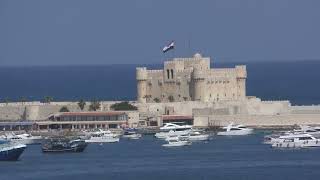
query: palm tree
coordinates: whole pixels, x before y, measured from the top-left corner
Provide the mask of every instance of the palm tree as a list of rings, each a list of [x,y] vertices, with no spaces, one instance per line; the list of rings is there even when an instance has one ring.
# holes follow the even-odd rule
[[[156,97],[157,98],[152,99],[155,101],[153,102],[159,103],[160,101],[160,99]]]
[[[45,104],[46,103],[50,103],[53,99],[53,97],[49,96],[45,96],[44,99]]]
[[[101,104],[100,103],[100,102],[94,99],[93,101],[92,99],[90,106],[89,107],[89,111],[95,111],[99,109],[100,109]]]
[[[23,105],[27,100],[27,98],[25,97],[21,97],[20,100],[20,101]]]
[[[145,98],[148,103],[149,101],[152,96],[150,95],[145,95],[144,98]]]
[[[81,112],[84,108],[86,104],[86,102],[82,99],[80,99],[78,103],[78,105],[81,110]]]
[[[174,98],[171,94],[168,98],[169,102],[174,102]]]
[[[69,112],[69,111],[68,107],[64,106],[62,106],[59,111],[60,112]]]
[[[4,104],[5,102],[7,106],[8,104],[10,101],[10,100],[7,96],[4,100]]]

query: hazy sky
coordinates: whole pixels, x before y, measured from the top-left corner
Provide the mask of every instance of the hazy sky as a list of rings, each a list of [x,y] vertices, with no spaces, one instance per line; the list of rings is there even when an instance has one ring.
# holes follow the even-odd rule
[[[243,61],[320,59],[320,0],[314,0],[187,0],[99,0],[0,0],[0,66],[9,65],[53,65],[76,64],[117,64],[160,63],[166,58],[174,56],[184,57],[193,54],[198,51],[219,61]],[[161,51],[161,47],[174,39],[176,43],[176,50],[165,55]]]

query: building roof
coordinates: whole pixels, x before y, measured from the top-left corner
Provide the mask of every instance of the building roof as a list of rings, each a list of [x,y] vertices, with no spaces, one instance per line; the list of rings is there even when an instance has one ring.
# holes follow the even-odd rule
[[[35,122],[29,121],[22,121],[18,122],[0,122],[0,126],[16,126],[21,125],[19,126],[31,125],[35,124]]]
[[[162,120],[178,120],[189,119],[193,119],[193,116],[178,115],[163,115],[162,118]]]
[[[117,111],[110,111],[106,112],[64,112],[59,114],[58,116],[62,116],[60,115],[67,116],[106,116],[121,115],[126,114],[125,112]]]

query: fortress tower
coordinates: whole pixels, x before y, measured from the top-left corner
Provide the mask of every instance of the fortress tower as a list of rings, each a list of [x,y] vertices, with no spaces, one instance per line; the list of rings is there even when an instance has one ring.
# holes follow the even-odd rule
[[[147,79],[148,75],[146,67],[141,67],[143,68],[136,68],[136,72],[137,86],[137,98],[138,102],[142,103],[146,102],[147,88]]]
[[[164,68],[159,70],[148,70],[144,67],[136,68],[137,90],[137,100],[142,103],[149,102],[161,102],[184,101],[196,101],[211,102],[225,100],[243,100],[246,96],[246,76],[247,78],[246,66],[242,65],[231,68],[210,68],[210,57],[203,57],[198,53],[190,58],[175,58],[172,60],[164,62]]]
[[[194,88],[193,89],[193,96],[192,100],[195,101],[205,101],[205,93],[204,95],[205,89],[205,82],[206,76],[205,72],[198,67],[196,66],[193,71],[192,74],[192,78],[191,82],[192,82]]]
[[[246,97],[246,79],[247,77],[246,66],[242,65],[237,65],[239,66],[236,66],[237,77],[238,91],[238,95],[240,99]]]

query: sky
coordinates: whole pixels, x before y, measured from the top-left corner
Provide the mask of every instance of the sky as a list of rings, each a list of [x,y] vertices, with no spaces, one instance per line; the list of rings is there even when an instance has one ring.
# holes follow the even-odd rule
[[[53,0],[0,0],[0,66],[74,65],[99,64],[141,64],[160,63],[173,57],[188,57],[198,52],[219,62],[227,61],[277,61],[320,60],[320,0],[174,0]],[[161,48],[174,39],[176,45],[175,50],[163,55]]]

